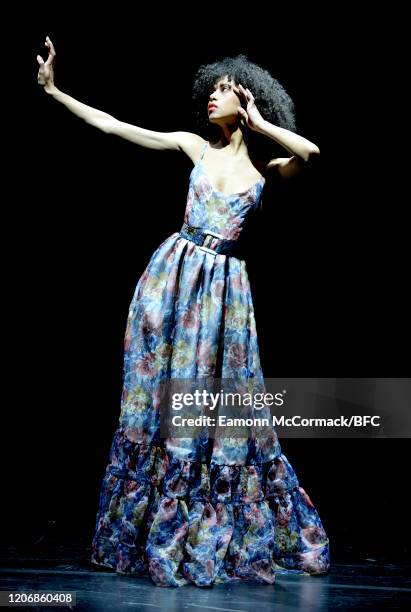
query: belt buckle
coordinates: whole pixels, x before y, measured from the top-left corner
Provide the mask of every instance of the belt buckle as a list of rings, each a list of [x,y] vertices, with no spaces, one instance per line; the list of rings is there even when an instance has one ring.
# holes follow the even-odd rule
[[[207,248],[210,248],[210,246],[215,237],[207,232],[204,237],[203,244],[201,245]],[[210,250],[212,250],[211,248]]]
[[[220,254],[219,252],[209,248],[209,246],[214,238],[217,238],[225,240],[225,237],[218,233],[210,230],[203,230],[199,228],[193,228],[188,224],[184,223],[184,230],[187,234],[192,236],[196,236],[198,230],[203,239],[202,244],[196,243],[199,248],[211,254],[216,255]]]
[[[215,238],[224,239],[224,237],[216,232],[210,231],[212,230],[208,230],[203,232],[204,238],[203,243],[199,248],[214,255],[218,255],[219,253],[213,249],[209,248],[211,243]]]

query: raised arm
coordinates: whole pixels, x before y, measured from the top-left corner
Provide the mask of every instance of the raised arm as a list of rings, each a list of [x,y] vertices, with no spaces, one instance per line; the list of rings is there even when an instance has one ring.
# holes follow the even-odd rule
[[[53,44],[47,35],[45,45],[48,49],[48,57],[45,62],[40,55],[36,55],[39,66],[37,82],[44,87],[44,91],[60,102],[73,113],[88,123],[108,134],[113,134],[144,147],[159,150],[180,150],[184,152],[195,162],[199,149],[203,141],[201,137],[193,133],[180,131],[174,132],[159,132],[146,129],[127,123],[118,120],[109,114],[89,106],[64,93],[55,86],[54,79],[54,59],[56,55]]]

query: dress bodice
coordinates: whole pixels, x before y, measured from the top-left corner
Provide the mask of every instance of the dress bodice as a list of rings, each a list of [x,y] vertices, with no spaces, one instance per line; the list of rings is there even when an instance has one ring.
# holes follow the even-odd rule
[[[211,183],[203,163],[203,157],[209,142],[206,142],[203,147],[200,159],[192,169],[189,180],[189,186],[184,221],[192,226],[217,232],[231,240],[237,240],[241,234],[245,222],[249,214],[258,209],[261,196],[265,181],[263,176],[248,189],[241,192],[227,195],[215,189]]]

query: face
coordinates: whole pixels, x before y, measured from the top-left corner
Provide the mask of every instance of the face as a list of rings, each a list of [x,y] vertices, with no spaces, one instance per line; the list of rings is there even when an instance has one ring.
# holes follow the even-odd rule
[[[233,85],[236,85],[234,81],[230,80],[227,75],[221,78],[215,83],[214,88],[209,97],[208,108],[208,113],[209,121],[215,123],[228,122],[226,121],[232,122],[238,120],[238,109],[241,105],[240,100],[238,96],[233,89]]]

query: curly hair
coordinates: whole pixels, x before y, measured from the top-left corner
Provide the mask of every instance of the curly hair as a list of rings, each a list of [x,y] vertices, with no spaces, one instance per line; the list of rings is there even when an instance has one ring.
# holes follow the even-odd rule
[[[206,109],[209,96],[218,80],[227,75],[230,80],[234,80],[236,84],[241,83],[245,88],[249,88],[255,99],[255,103],[263,118],[271,123],[294,132],[296,131],[296,123],[293,101],[284,88],[267,70],[249,60],[245,54],[240,54],[235,57],[227,57],[209,64],[204,64],[199,67],[195,76],[192,92],[195,120],[200,133],[208,140],[215,141],[219,140],[221,127],[209,122]],[[279,149],[284,153],[283,149],[275,141],[243,125],[242,130],[244,140],[251,156],[267,160],[275,154],[280,154]]]

